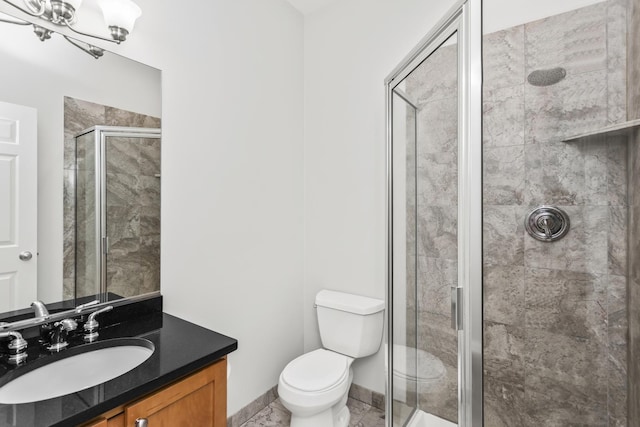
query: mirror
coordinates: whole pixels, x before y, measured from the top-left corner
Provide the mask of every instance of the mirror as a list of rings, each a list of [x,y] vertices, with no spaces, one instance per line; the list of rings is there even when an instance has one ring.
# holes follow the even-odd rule
[[[10,121],[12,108],[26,107],[37,112],[37,165],[17,168],[10,156],[0,150],[0,196],[10,201],[27,199],[35,190],[19,193],[11,174],[19,170],[32,177],[37,176],[37,220],[29,220],[29,211],[0,210],[0,312],[26,308],[34,298],[48,303],[94,295],[102,291],[108,293],[110,298],[130,297],[159,290],[160,252],[160,159],[161,71],[109,52],[97,60],[71,44],[57,33],[43,44],[33,33],[32,27],[0,22],[0,107],[7,107],[10,116],[0,117],[0,148],[11,146],[11,135],[29,135],[21,128],[27,121]],[[23,234],[12,234],[7,224],[37,228],[37,247],[23,247]],[[18,267],[37,264],[37,274],[19,274]],[[14,251],[8,258],[2,252],[3,245]],[[22,260],[25,252],[32,252],[32,260]]]

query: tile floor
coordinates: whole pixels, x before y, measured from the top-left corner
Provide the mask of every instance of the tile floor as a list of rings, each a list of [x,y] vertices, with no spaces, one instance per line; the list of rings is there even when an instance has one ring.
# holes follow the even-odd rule
[[[279,398],[254,416],[240,427],[264,427],[289,426],[290,422],[290,412],[281,404]],[[384,427],[384,412],[378,409],[357,400],[350,398],[347,403],[351,413],[351,419],[348,427]]]

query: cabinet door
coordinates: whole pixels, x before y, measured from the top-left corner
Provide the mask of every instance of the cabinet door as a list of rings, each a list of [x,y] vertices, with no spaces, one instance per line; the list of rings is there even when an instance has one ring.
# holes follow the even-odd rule
[[[87,424],[82,427],[108,427],[109,424],[108,423],[107,419],[103,418],[101,418],[101,419],[93,421],[88,424]]]
[[[125,427],[125,421],[124,414],[120,414],[108,419],[108,422],[106,427]],[[98,426],[101,427],[103,426]]]
[[[149,427],[207,427],[226,427],[226,357],[219,361],[202,370],[159,391],[148,396],[141,400],[129,405],[125,409],[125,426],[130,427],[136,426],[136,419],[146,419]]]

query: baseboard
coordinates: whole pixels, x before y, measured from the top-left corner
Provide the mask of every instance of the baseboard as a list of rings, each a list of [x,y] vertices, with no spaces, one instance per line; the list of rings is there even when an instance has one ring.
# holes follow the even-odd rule
[[[352,384],[349,393],[349,397],[362,402],[380,410],[385,411],[385,395],[371,390],[356,384]]]
[[[276,385],[241,409],[241,410],[227,418],[227,427],[239,427],[254,416],[256,414],[265,408],[275,400],[277,399],[277,385]]]
[[[278,398],[277,389],[276,385],[234,414],[227,419],[227,427],[239,427]],[[381,410],[385,411],[385,398],[384,394],[378,393],[356,384],[352,384],[349,393],[349,397]]]

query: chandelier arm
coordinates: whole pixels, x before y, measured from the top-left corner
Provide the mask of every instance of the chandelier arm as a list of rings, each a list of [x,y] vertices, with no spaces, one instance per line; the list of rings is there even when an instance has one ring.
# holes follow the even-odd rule
[[[101,57],[92,52],[88,49],[81,45],[79,43],[65,35],[62,36],[70,43],[84,52],[92,56],[93,58],[98,59]]]
[[[31,11],[33,10],[23,8],[13,3],[8,0],[1,0],[5,3],[21,11],[22,12],[34,17],[40,17],[45,13],[46,9],[44,5],[44,3],[42,3],[43,5],[40,11],[36,12]]]
[[[75,29],[66,21],[64,21],[64,23],[68,29],[80,35],[94,38],[110,42],[117,44],[120,44],[120,42],[121,41],[108,38],[79,31]],[[6,1],[8,0],[4,0],[2,1]]]
[[[0,18],[0,22],[18,25],[26,26],[33,25],[29,22],[25,21],[18,21]]]

